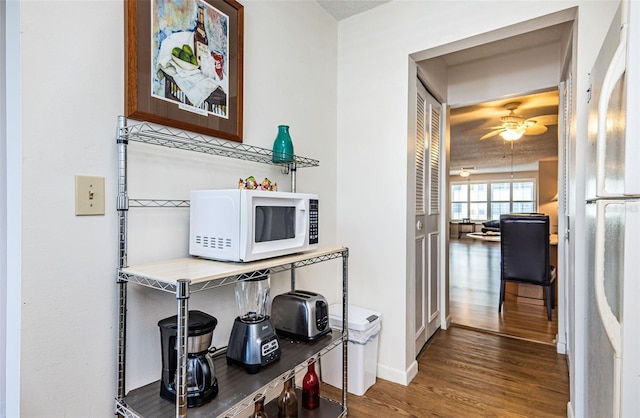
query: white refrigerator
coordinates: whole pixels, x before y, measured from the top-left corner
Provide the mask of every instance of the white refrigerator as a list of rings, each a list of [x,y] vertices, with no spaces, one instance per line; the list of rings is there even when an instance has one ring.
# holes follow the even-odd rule
[[[588,263],[586,323],[585,417],[640,417],[640,62],[640,52],[638,44],[640,37],[640,2],[623,0],[604,42],[590,76],[588,133],[589,138],[586,191],[586,204]]]

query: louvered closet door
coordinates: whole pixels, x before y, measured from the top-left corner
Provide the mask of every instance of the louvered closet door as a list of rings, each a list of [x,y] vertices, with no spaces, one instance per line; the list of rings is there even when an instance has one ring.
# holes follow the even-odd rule
[[[417,80],[415,150],[415,295],[415,349],[417,355],[426,342],[440,326],[440,293],[439,288],[440,260],[440,190],[441,134],[442,105],[428,93],[420,81]]]

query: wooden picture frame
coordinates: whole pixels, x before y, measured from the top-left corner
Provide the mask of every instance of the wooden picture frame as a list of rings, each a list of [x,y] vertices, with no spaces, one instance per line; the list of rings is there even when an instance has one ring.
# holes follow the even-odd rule
[[[168,0],[125,0],[125,114],[128,118],[155,123],[242,143],[243,119],[243,40],[244,18],[243,6],[234,0],[183,0],[179,2]]]

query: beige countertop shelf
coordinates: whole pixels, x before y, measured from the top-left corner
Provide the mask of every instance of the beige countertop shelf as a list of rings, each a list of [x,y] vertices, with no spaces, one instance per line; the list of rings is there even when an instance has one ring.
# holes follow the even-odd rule
[[[233,283],[241,277],[245,278],[252,273],[267,270],[273,273],[289,270],[293,267],[299,267],[339,257],[349,250],[345,247],[335,246],[322,246],[317,249],[301,253],[246,263],[222,262],[193,257],[181,258],[130,266],[120,269],[119,276],[123,280],[174,293],[179,280],[189,280],[189,288],[191,293]]]

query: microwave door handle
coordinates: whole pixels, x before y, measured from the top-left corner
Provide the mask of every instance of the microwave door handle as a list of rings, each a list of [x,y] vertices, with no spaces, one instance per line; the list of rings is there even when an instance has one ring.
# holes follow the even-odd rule
[[[608,105],[615,86],[625,72],[626,68],[627,25],[626,24],[621,27],[619,44],[608,67],[603,80],[598,104],[596,145],[597,153],[596,186],[596,195],[600,197],[614,196],[607,192],[605,188],[606,136],[606,128]]]
[[[298,208],[300,222],[296,222],[296,236],[299,236],[299,234],[303,234],[307,232],[304,229],[305,219],[308,219],[306,215],[307,209],[303,206],[302,206]]]

